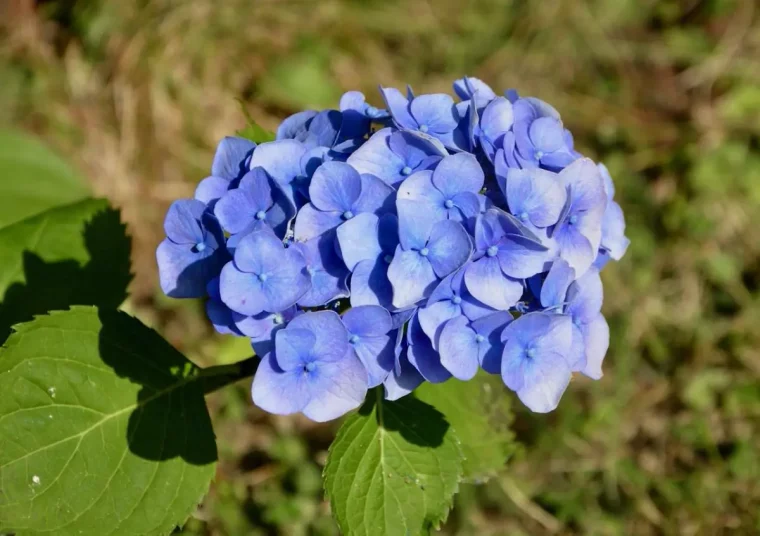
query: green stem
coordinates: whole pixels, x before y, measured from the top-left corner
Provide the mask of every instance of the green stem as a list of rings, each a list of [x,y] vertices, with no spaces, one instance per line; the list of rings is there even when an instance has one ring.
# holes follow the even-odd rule
[[[242,361],[227,365],[221,365],[204,368],[200,371],[199,376],[203,384],[203,389],[205,395],[227,386],[254,375],[260,362],[259,356],[253,356]]]

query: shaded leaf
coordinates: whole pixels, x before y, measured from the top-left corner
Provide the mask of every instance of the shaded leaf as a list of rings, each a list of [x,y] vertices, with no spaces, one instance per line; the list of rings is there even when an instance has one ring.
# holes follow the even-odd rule
[[[417,535],[427,528],[437,526],[447,517],[462,471],[462,455],[456,436],[441,414],[430,406],[410,396],[395,402],[383,401],[382,390],[378,389],[375,396],[371,394],[360,410],[345,421],[330,449],[324,473],[325,489],[340,529],[347,535]]]
[[[116,210],[112,209],[105,200],[86,199],[69,205],[61,206],[0,229],[0,305],[0,342],[5,340],[13,324],[30,320],[36,315],[66,308],[70,305],[97,305],[106,308],[115,308],[125,300],[127,287],[130,281],[130,240]]]
[[[58,205],[70,203],[87,197],[89,193],[85,184],[67,164],[36,139],[20,132],[0,130],[0,207],[0,229],[8,225]]]
[[[463,464],[464,478],[470,481],[480,481],[492,475],[502,468],[514,451],[516,444],[510,426],[512,421],[511,404],[512,397],[498,377],[481,371],[474,379],[466,382],[453,379],[441,384],[424,383],[414,392],[417,397],[442,412],[460,440],[465,459]]]
[[[77,307],[65,312],[56,312],[17,327],[0,353],[0,497],[0,533],[13,530],[20,536],[53,533],[57,535],[90,534],[166,534],[185,521],[207,490],[215,469],[216,446],[197,368],[148,327],[122,312],[103,312],[91,307]]]

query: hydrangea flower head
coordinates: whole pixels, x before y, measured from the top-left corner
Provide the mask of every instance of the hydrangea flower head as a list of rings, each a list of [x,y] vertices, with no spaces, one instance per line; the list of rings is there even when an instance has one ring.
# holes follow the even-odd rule
[[[406,396],[422,383],[472,379],[481,370],[498,376],[532,412],[546,412],[555,409],[574,372],[598,380],[609,343],[609,328],[602,312],[603,287],[599,272],[611,261],[621,260],[628,246],[624,215],[607,168],[579,154],[557,110],[541,100],[508,91],[501,96],[480,79],[465,76],[452,84],[456,97],[380,88],[384,108],[374,106],[358,91],[346,92],[335,109],[298,111],[279,124],[275,141],[257,144],[239,137],[226,137],[218,145],[209,176],[198,185],[194,198],[176,201],[167,212],[164,238],[157,250],[161,288],[172,297],[206,297],[206,315],[219,334],[246,337],[261,360],[251,388],[255,405],[282,415],[301,413],[316,421],[332,420],[359,406],[370,388],[382,389],[389,401]]]

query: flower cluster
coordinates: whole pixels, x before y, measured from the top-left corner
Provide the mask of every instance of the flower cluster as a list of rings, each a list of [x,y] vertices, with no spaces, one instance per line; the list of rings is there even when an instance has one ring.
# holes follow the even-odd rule
[[[601,312],[602,288],[599,272],[610,259],[619,260],[628,247],[623,216],[607,168],[579,155],[556,110],[544,101],[508,91],[501,97],[479,79],[463,78],[453,85],[460,102],[445,94],[416,95],[381,87],[386,109],[374,108],[357,91],[344,94],[338,110],[300,112],[284,120],[273,141],[258,144],[232,136],[220,142],[208,177],[199,184],[193,199],[175,201],[165,219],[166,238],[157,250],[161,287],[171,297],[207,297],[207,316],[219,332],[248,337],[262,360],[252,385],[256,405],[276,414],[302,413],[317,422],[335,418],[360,405],[368,389],[383,384],[388,400],[405,396],[424,381],[471,380],[480,368],[498,375],[533,412],[553,411],[575,371],[598,380],[610,333]]]

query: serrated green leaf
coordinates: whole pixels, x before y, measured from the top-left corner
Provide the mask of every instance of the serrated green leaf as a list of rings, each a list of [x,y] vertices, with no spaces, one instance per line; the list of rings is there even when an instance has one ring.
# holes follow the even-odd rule
[[[453,379],[441,384],[425,383],[414,392],[417,398],[431,405],[444,414],[460,441],[465,458],[463,465],[465,479],[469,481],[481,481],[491,476],[501,469],[514,451],[516,444],[510,426],[512,421],[511,404],[512,398],[497,376],[490,376],[481,370],[476,378],[466,382]]]
[[[13,531],[17,536],[95,534],[100,536],[129,534],[162,535],[184,522],[206,492],[214,473],[217,449],[197,369],[155,332],[123,312],[99,311],[93,307],[76,307],[69,311],[53,313],[18,326],[0,353],[0,472],[0,532]]]
[[[417,535],[427,528],[439,525],[447,516],[462,473],[462,453],[457,439],[452,429],[436,409],[410,396],[395,402],[384,401],[380,390],[376,390],[376,396],[371,394],[360,410],[346,420],[330,448],[324,475],[326,492],[339,527],[345,535]]]
[[[276,136],[275,133],[268,131],[259,125],[255,121],[246,108],[244,102],[240,101],[239,102],[241,109],[246,119],[246,127],[236,132],[239,137],[245,138],[258,144],[275,140]]]
[[[116,210],[112,209],[105,200],[86,199],[69,205],[61,206],[0,229],[0,342],[5,340],[13,324],[30,320],[37,315],[53,310],[65,309],[70,305],[96,305],[106,308],[115,308],[124,301],[130,279],[130,240]]]
[[[89,193],[85,184],[67,164],[36,139],[19,132],[0,130],[0,229],[8,225],[58,205],[70,203],[87,197]]]

